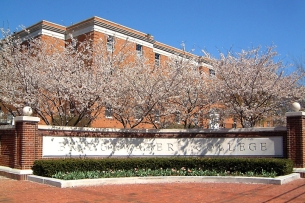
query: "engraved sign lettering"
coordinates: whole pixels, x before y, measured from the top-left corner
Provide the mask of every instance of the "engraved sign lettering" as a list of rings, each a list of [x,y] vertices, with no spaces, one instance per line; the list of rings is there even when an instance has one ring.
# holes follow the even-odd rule
[[[81,137],[65,137],[43,136],[43,156],[46,157],[82,156],[227,156],[268,156],[283,157],[283,138],[279,136],[278,137],[250,138],[103,138]]]

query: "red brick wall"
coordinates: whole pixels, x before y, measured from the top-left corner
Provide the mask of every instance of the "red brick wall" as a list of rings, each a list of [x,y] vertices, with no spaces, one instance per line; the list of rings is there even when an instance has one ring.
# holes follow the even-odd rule
[[[296,168],[305,168],[305,120],[305,116],[290,116],[292,117],[287,117],[287,152],[288,158],[293,160]]]
[[[122,130],[122,132],[111,132],[104,129],[96,129],[96,131],[75,130],[61,130],[60,128],[48,129],[44,128],[38,129],[37,122],[29,122],[25,121],[16,123],[16,129],[12,128],[0,128],[0,139],[1,145],[0,152],[0,165],[20,169],[30,169],[34,161],[42,158],[42,136],[81,136],[85,137],[128,138],[136,137],[141,138],[205,138],[230,138],[263,137],[282,136],[283,138],[284,157],[293,160],[296,168],[305,168],[305,132],[302,130],[305,129],[305,116],[300,116],[298,117],[287,117],[287,131],[285,128],[279,129],[269,130],[262,128],[259,130],[246,131],[245,129],[239,129],[227,131],[200,131],[192,130],[180,132],[175,132],[152,130]]]
[[[36,141],[38,134],[38,126],[36,122],[17,122],[16,125],[16,130],[18,135],[17,139],[16,156],[15,168],[22,169],[31,169],[31,168],[33,164],[34,160],[39,158],[36,154],[36,145],[37,141]]]
[[[1,142],[0,149],[0,166],[7,166],[13,168],[14,166],[15,145],[16,133],[14,128],[10,128],[12,129],[0,129],[0,144]]]

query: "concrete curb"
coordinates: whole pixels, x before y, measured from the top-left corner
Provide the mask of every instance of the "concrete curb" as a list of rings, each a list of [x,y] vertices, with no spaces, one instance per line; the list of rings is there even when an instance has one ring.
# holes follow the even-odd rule
[[[0,166],[0,176],[5,176],[5,177],[17,180],[27,180],[27,176],[32,174],[33,173],[32,170],[25,170],[15,169],[3,166]]]
[[[52,178],[43,177],[34,175],[29,175],[27,180],[34,182],[45,184],[61,188],[78,187],[101,185],[127,184],[143,184],[166,183],[192,182],[195,183],[249,183],[270,184],[281,185],[292,181],[300,178],[300,173],[294,173],[289,175],[276,177],[276,178],[247,177],[235,176],[229,176],[225,177],[221,176],[182,176],[146,177],[138,177],[116,178],[89,179],[73,180],[63,180]]]
[[[34,172],[31,170],[24,170],[16,169],[4,166],[0,166],[0,171],[8,173],[23,175],[24,174],[31,174]]]

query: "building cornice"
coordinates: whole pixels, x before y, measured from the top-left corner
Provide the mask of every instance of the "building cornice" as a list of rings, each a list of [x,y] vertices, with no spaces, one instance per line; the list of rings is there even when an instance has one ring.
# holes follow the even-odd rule
[[[82,35],[80,34],[85,34],[86,31],[99,31],[99,29],[95,29],[98,27],[107,29],[116,33],[118,33],[127,36],[124,38],[129,37],[134,38],[138,40],[141,40],[145,42],[153,44],[154,42],[153,38],[151,35],[143,33],[140,32],[112,22],[107,20],[96,17],[93,17],[73,25],[67,27],[66,37],[69,38],[68,34],[72,34],[75,36]]]
[[[58,38],[63,39],[64,39],[64,35],[66,31],[64,27],[47,21],[43,20],[15,34],[20,38],[20,39],[25,40],[36,37],[42,34],[44,34]]]
[[[74,37],[84,34],[88,34],[92,32],[98,32],[109,35],[113,35],[113,36],[152,48],[154,52],[171,57],[172,56],[177,56],[189,59],[193,58],[197,61],[200,57],[199,56],[165,44],[155,41],[152,35],[144,33],[110,21],[99,17],[94,16],[85,20],[72,25],[67,27],[43,20],[29,27],[25,30],[21,31],[16,34],[20,39],[25,40],[36,37],[40,35],[46,35],[50,36],[64,40],[70,39],[70,33]],[[208,64],[209,63],[201,62],[202,65],[210,68]]]

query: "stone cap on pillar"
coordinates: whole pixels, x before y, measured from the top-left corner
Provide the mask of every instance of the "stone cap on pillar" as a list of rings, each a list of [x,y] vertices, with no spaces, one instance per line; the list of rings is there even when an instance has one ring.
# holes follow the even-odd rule
[[[301,105],[297,102],[293,102],[291,105],[291,108],[292,112],[288,112],[284,115],[287,117],[298,117],[305,116],[305,112],[299,111],[301,109]]]
[[[37,122],[37,124],[40,120],[40,119],[39,117],[27,116],[18,116],[14,118],[14,121],[17,122]]]
[[[299,112],[286,112],[285,116],[288,117],[294,117],[301,116],[305,116],[305,112],[301,111],[297,111]]]

